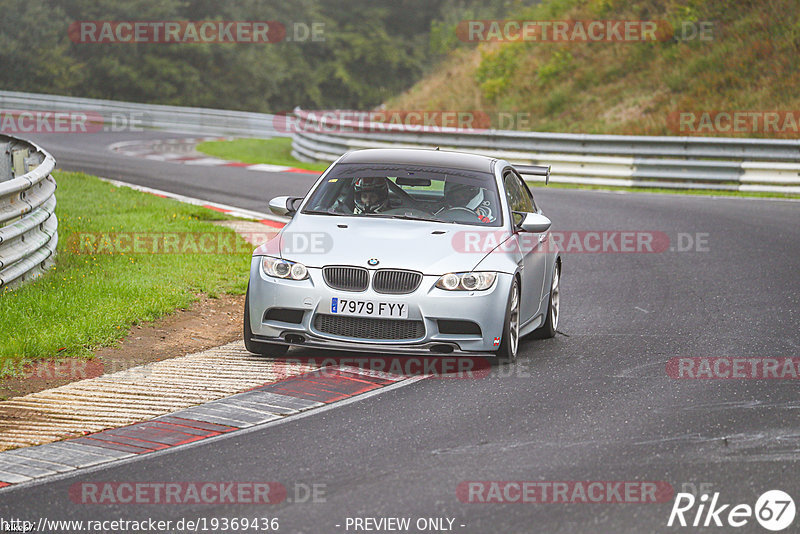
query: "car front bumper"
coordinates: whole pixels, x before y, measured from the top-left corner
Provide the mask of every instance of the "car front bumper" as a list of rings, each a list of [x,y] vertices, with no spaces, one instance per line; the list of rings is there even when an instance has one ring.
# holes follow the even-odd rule
[[[509,274],[499,273],[492,287],[484,291],[448,291],[433,287],[440,276],[426,275],[417,290],[409,294],[395,295],[377,293],[370,288],[362,292],[351,292],[332,289],[326,285],[320,268],[309,268],[309,279],[298,281],[273,278],[262,273],[260,256],[254,256],[251,265],[249,293],[249,317],[254,340],[275,343],[342,350],[388,354],[446,354],[487,355],[497,350],[503,330],[508,297],[513,276]],[[332,297],[405,304],[408,308],[408,321],[421,321],[424,326],[424,335],[410,339],[380,339],[351,337],[324,332],[315,327],[315,320],[318,314],[330,315]],[[439,320],[473,322],[480,328],[480,333],[441,333]],[[275,308],[293,310],[300,322],[287,322],[264,318],[268,311]]]

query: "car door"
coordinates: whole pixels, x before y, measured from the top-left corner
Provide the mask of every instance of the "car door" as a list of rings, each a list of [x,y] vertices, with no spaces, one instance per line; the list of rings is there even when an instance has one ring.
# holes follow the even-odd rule
[[[522,290],[520,308],[522,326],[538,314],[542,298],[547,262],[547,256],[545,252],[547,233],[537,234],[522,232],[518,227],[526,213],[536,212],[534,201],[529,189],[515,169],[508,167],[503,176],[505,193],[512,213],[512,222],[515,232],[514,241],[522,256],[522,267],[521,278]]]

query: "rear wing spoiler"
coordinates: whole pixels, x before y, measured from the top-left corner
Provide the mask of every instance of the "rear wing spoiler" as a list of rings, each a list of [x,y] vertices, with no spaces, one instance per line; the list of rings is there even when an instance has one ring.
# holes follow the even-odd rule
[[[551,171],[551,166],[526,165],[520,164],[516,164],[512,166],[522,175],[545,176],[545,183],[548,184]]]

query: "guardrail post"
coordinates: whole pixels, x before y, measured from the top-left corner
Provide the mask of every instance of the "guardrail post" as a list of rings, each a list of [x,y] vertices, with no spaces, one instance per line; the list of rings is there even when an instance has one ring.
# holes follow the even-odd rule
[[[13,179],[11,163],[11,153],[10,151],[11,143],[7,141],[0,141],[0,183]]]
[[[13,175],[16,177],[22,176],[27,173],[28,170],[25,162],[29,155],[29,150],[26,148],[17,148],[12,151],[12,163]]]

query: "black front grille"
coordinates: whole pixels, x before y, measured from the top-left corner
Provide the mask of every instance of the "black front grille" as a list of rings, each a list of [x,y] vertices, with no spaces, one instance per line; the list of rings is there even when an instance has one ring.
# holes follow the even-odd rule
[[[363,291],[367,289],[369,281],[369,275],[367,269],[355,267],[339,266],[329,266],[323,268],[323,276],[326,283],[330,288],[347,291]]]
[[[377,293],[392,294],[404,294],[413,292],[418,288],[422,280],[422,274],[418,272],[401,270],[391,270],[385,269],[376,271],[372,281],[373,288]]]
[[[351,317],[347,316],[317,314],[314,323],[315,329],[321,332],[344,337],[363,339],[388,340],[409,340],[422,338],[425,333],[423,321],[379,318]]]

